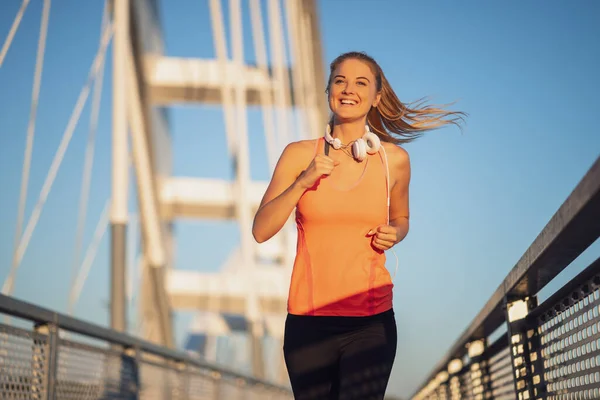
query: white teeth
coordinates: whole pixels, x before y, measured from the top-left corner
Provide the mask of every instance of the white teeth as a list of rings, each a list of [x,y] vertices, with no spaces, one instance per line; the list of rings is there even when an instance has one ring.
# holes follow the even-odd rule
[[[354,105],[357,103],[351,100],[341,100],[341,103],[344,104]]]

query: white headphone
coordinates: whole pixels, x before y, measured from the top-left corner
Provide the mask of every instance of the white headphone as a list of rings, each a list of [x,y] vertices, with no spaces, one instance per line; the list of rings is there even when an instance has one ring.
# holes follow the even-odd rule
[[[352,143],[352,153],[354,158],[358,161],[362,161],[366,158],[367,154],[376,154],[379,150],[381,145],[379,137],[375,134],[371,132],[368,125],[365,125],[365,134],[360,138],[356,140]],[[344,146],[339,138],[334,139],[331,135],[331,128],[330,124],[327,124],[325,134],[325,139],[334,149],[338,150]]]

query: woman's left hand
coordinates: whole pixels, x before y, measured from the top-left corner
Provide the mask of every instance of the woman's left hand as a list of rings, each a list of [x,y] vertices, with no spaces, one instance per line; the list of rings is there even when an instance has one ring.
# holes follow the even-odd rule
[[[372,237],[372,243],[373,247],[383,251],[387,250],[396,244],[400,241],[399,236],[399,229],[393,226],[389,225],[381,225],[373,229],[368,232],[367,235]]]

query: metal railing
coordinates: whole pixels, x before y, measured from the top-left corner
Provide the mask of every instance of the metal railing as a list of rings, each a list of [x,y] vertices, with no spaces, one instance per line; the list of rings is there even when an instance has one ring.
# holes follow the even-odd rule
[[[105,328],[57,313],[4,295],[0,295],[0,315],[21,319],[30,329],[19,328],[15,322],[10,325],[0,324],[0,399],[57,399],[76,400],[109,399],[167,399],[171,400],[242,399],[292,399],[289,388],[274,385],[206,363],[185,353],[163,347]]]
[[[435,367],[411,399],[520,399],[600,399],[600,257],[541,304],[537,300],[540,291],[553,279],[600,237],[600,158],[598,158],[586,174],[494,293],[472,322]],[[507,331],[492,342],[490,337],[503,331]]]

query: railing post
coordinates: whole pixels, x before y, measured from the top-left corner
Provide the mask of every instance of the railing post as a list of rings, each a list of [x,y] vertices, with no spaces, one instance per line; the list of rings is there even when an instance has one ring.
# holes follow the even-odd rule
[[[186,363],[181,361],[176,362],[176,366],[178,373],[179,377],[178,382],[179,384],[177,400],[188,400],[189,398],[190,386],[189,388],[190,376],[188,367]]]
[[[255,400],[255,399],[251,390],[250,392],[250,396],[248,397],[249,396],[243,397],[248,394],[247,393],[248,387],[249,386],[245,379],[239,378],[235,380],[236,391],[236,395],[235,397],[240,400]]]
[[[128,393],[128,398],[135,400],[139,400],[140,396],[139,358],[139,349],[130,347],[123,349],[121,357],[120,386],[120,392]],[[133,378],[133,381],[128,380],[125,370],[127,365],[129,365],[131,369],[131,374]]]
[[[213,393],[214,397],[213,400],[219,400],[220,398],[221,384],[221,374],[217,371],[213,371],[211,374],[212,379],[213,377],[214,389],[215,389]]]
[[[530,355],[531,347],[529,339],[534,334],[527,329],[526,318],[530,310],[537,306],[537,298],[533,296],[523,299],[519,299],[513,300],[505,299],[506,305],[505,309],[513,375],[517,400],[527,400],[535,398],[535,392],[531,359]]]
[[[435,390],[436,398],[440,400],[445,400],[449,399],[448,388],[448,383],[449,375],[447,371],[442,371],[436,375],[436,380],[438,384],[437,388]]]
[[[53,400],[55,393],[57,369],[58,347],[58,329],[56,324],[48,323],[43,324],[35,324],[34,331],[36,335],[42,335],[46,336],[46,340],[37,340],[34,335],[32,354],[32,398],[38,400]]]
[[[489,373],[489,358],[486,354],[487,347],[485,338],[468,343],[468,354],[470,361],[469,373],[472,390],[472,395],[474,400],[484,400],[492,398],[491,387],[491,381]]]
[[[461,388],[461,373],[463,369],[463,363],[461,359],[455,358],[449,362],[447,369],[449,375],[448,384],[448,398],[453,399],[462,399]]]
[[[541,351],[542,347],[540,333],[537,329],[537,323],[533,326],[528,325],[528,330],[529,352],[529,357],[531,365],[531,372],[535,398],[539,398],[542,393],[546,393],[546,382],[544,376],[544,360]]]

